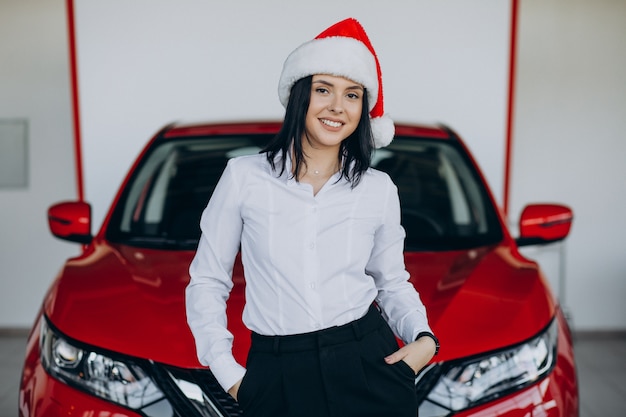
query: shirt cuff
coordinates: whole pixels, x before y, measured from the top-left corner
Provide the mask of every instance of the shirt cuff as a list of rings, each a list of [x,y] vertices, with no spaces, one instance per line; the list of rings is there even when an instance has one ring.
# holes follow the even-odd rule
[[[210,365],[210,369],[213,374],[220,385],[226,392],[240,380],[242,379],[246,371],[246,369],[236,362],[234,358],[231,354],[225,353],[214,360]]]

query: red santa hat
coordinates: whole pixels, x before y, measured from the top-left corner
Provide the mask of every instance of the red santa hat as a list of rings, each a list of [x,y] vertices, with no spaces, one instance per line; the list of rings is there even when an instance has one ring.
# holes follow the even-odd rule
[[[395,131],[392,119],[384,112],[382,80],[379,62],[375,52],[365,31],[359,22],[351,17],[333,25],[314,38],[295,49],[286,59],[279,81],[278,92],[281,103],[286,107],[289,100],[291,89],[299,79],[316,74],[327,74],[347,78],[364,86],[368,94],[369,112],[373,136],[376,148],[387,146],[392,141]]]

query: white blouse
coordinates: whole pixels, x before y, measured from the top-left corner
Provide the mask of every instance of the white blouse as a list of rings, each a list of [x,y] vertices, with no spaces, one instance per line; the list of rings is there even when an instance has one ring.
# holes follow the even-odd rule
[[[373,301],[377,302],[393,331],[405,342],[412,342],[420,332],[430,331],[424,306],[412,284],[404,265],[403,250],[405,233],[400,223],[400,206],[396,187],[387,174],[370,168],[364,175],[358,186],[352,189],[350,183],[335,173],[315,196],[311,185],[297,182],[291,176],[291,160],[282,175],[272,171],[264,153],[230,159],[201,218],[202,234],[196,254],[190,266],[191,279],[186,291],[187,320],[195,338],[198,357],[201,363],[209,366],[222,387],[228,391],[245,373],[245,368],[236,362],[232,354],[233,335],[226,329],[226,301],[233,286],[232,273],[235,257],[241,251],[246,283],[246,302],[242,319],[249,329],[263,335],[286,335],[303,333],[345,324],[364,316]]]

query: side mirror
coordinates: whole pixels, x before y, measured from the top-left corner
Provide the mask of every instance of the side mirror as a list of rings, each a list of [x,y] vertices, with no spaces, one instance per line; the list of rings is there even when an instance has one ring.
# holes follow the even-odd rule
[[[89,204],[81,201],[64,202],[53,205],[48,210],[48,223],[52,234],[56,237],[61,239],[84,244],[90,243],[92,239],[91,232],[91,208]]]
[[[520,217],[519,225],[520,237],[516,239],[517,245],[522,246],[551,243],[562,240],[568,236],[573,220],[573,213],[571,209],[565,206],[553,204],[533,204],[525,207]]]

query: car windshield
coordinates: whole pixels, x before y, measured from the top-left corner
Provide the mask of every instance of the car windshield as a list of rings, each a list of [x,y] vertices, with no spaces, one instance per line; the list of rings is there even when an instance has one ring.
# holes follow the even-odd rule
[[[195,249],[200,235],[199,219],[228,160],[235,156],[258,153],[271,137],[266,135],[239,136],[158,140],[144,158],[123,192],[107,228],[107,238],[112,241],[137,246],[176,249]],[[375,151],[372,162],[374,168],[387,172],[398,187],[402,211],[402,222],[407,234],[405,248],[409,251],[449,250],[463,249],[496,243],[502,239],[502,232],[493,206],[481,181],[461,147],[454,141],[433,140],[410,137],[396,137],[390,146]]]

